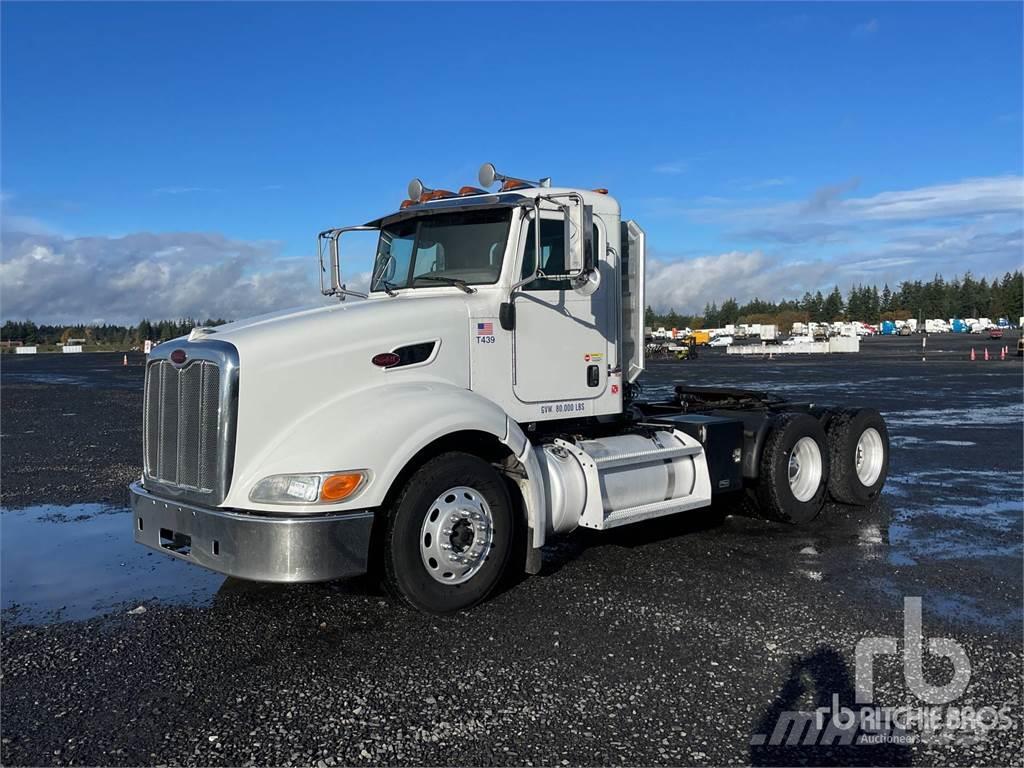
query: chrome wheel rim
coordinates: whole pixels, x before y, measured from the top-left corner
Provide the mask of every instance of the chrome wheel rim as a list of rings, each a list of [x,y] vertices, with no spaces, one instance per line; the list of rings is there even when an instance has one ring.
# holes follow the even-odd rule
[[[465,583],[478,573],[486,561],[493,547],[494,527],[492,512],[482,494],[472,487],[458,486],[444,491],[430,505],[421,527],[419,547],[424,566],[431,577],[442,584],[453,585]]]
[[[882,471],[884,460],[884,446],[881,436],[877,429],[868,427],[861,435],[857,443],[855,451],[855,467],[859,481],[865,486],[870,487],[876,483]]]
[[[791,491],[798,501],[805,502],[811,499],[818,490],[822,476],[822,458],[820,449],[816,441],[809,437],[803,437],[798,440],[791,451],[788,468],[788,478]]]

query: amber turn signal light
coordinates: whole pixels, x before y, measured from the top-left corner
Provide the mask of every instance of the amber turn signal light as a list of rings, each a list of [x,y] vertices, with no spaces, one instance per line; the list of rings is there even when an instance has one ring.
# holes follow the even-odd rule
[[[353,494],[362,484],[364,477],[363,473],[343,473],[331,475],[324,479],[320,493],[320,500],[334,502],[344,500]]]

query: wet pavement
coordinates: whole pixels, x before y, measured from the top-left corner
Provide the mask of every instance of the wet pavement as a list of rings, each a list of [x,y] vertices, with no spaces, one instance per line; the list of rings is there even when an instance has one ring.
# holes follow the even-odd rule
[[[250,585],[206,572],[135,546],[122,486],[137,474],[141,424],[141,355],[124,368],[120,355],[3,359],[3,509],[0,513],[3,618],[2,757],[3,764],[382,764],[723,764],[728,763],[1021,764],[1022,518],[1024,514],[1024,383],[1019,359],[968,362],[969,348],[998,344],[960,337],[931,337],[927,362],[920,362],[920,339],[870,339],[860,355],[740,360],[712,352],[690,362],[652,362],[645,380],[646,397],[665,395],[673,382],[765,388],[796,399],[878,407],[887,419],[893,443],[889,482],[880,502],[866,510],[830,505],[821,519],[801,529],[778,526],[720,509],[600,533],[579,532],[547,547],[542,575],[521,580],[472,612],[440,620],[407,612],[380,594],[369,580],[291,587]],[[902,636],[904,597],[921,596],[926,636],[955,638],[971,658],[971,681],[959,704],[1011,706],[1017,729],[977,743],[765,748],[751,740],[779,711],[849,693],[856,641],[871,634]],[[875,700],[894,706],[912,699],[898,664],[880,664]],[[941,663],[931,673],[937,682],[949,676]]]
[[[146,600],[203,604],[215,593],[224,579],[216,574],[159,554],[134,544],[131,535],[131,516],[128,510],[96,504],[80,504],[62,507],[43,505],[12,510],[0,509],[3,539],[0,567],[0,591],[9,620],[32,623],[82,619]]]

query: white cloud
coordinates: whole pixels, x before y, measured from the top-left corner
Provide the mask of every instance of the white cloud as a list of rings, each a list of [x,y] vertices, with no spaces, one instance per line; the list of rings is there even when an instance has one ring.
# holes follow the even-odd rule
[[[1021,213],[1024,208],[1024,179],[1018,176],[995,177],[967,179],[956,183],[936,185],[903,191],[885,192],[866,198],[850,199],[840,205],[842,214],[854,218],[865,219],[918,220],[939,217],[954,217],[975,216],[993,213]]]
[[[852,35],[856,37],[869,37],[874,35],[880,30],[880,22],[875,17],[865,22],[856,25],[852,31]]]
[[[756,232],[760,236],[787,242],[811,242],[819,240],[822,232],[851,232],[881,225],[905,226],[929,222],[936,226],[951,227],[950,222],[970,220],[992,224],[1014,220],[1019,224],[1024,213],[1024,179],[1018,175],[964,179],[960,181],[904,190],[888,191],[865,197],[845,197],[859,185],[858,178],[821,187],[806,201],[788,201],[766,206],[751,207],[737,199],[724,206],[719,199],[713,206],[701,201],[694,205],[662,198],[657,201],[657,211],[682,213],[701,222],[725,225],[741,232]]]
[[[754,191],[789,185],[794,181],[791,177],[774,177],[756,180],[740,182],[741,188],[745,191]]]
[[[855,177],[843,182],[819,187],[805,204],[802,210],[803,214],[811,214],[825,211],[835,206],[845,194],[852,191],[860,185],[860,179]]]
[[[41,322],[67,323],[87,321],[135,323],[141,318],[206,317],[241,318],[293,306],[321,301],[313,257],[299,259],[282,257],[279,244],[233,240],[217,234],[185,233],[139,233],[121,237],[91,237],[73,238],[34,234],[5,234],[0,265],[0,307],[4,319],[31,319]]]
[[[660,198],[645,201],[651,218],[692,218],[721,230],[725,248],[685,259],[686,243],[649,242],[647,302],[660,311],[697,312],[711,301],[792,298],[837,284],[844,290],[856,282],[899,284],[902,280],[928,279],[936,273],[990,275],[1020,268],[1024,251],[1024,180],[1017,176],[979,178],[853,197],[854,180],[819,188],[811,198],[753,207],[738,199],[705,198],[695,202]],[[0,280],[1,317],[49,322],[98,321],[134,323],[143,317],[243,317],[321,300],[314,257],[283,258],[279,244],[234,240],[212,233],[137,233],[122,237],[65,237],[44,231],[15,233],[5,215]],[[350,289],[365,291],[369,275],[364,272],[344,275]]]
[[[673,309],[682,313],[698,313],[709,303],[719,303],[732,296],[742,303],[756,297],[767,300],[799,297],[806,291],[814,291],[837,280],[844,282],[837,276],[837,265],[821,259],[790,262],[759,250],[736,251],[684,260],[671,260],[657,257],[649,258],[646,271],[646,303],[661,312]]]
[[[652,169],[656,173],[668,175],[679,175],[687,172],[689,168],[689,163],[684,160],[680,160],[659,164]]]
[[[1024,179],[1018,176],[978,178],[849,198],[856,185],[856,179],[819,188],[808,200],[790,200],[767,206],[749,207],[741,200],[688,202],[662,198],[648,201],[649,213],[661,217],[684,217],[724,229],[720,239],[735,246],[724,253],[685,260],[663,253],[651,259],[648,302],[661,311],[697,312],[708,302],[734,297],[742,302],[756,296],[765,299],[796,298],[806,291],[827,290],[837,283],[844,290],[854,283],[887,283],[894,287],[903,280],[930,279],[937,272],[949,277],[969,271],[990,276],[1021,268],[1024,251]]]
[[[199,186],[164,186],[152,190],[153,195],[180,195],[207,192],[216,192],[221,191],[218,189]]]
[[[15,194],[7,190],[2,190],[0,194],[0,232],[21,232],[41,234],[46,234],[54,232],[54,228],[42,220],[35,217],[19,214],[12,211],[12,203],[16,198]]]

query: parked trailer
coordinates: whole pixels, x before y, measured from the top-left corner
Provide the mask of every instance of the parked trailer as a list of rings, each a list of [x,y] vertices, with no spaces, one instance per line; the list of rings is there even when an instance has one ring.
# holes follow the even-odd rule
[[[721,497],[752,495],[765,517],[798,524],[819,516],[827,495],[845,503],[866,504],[878,495],[886,479],[889,451],[886,425],[877,411],[792,403],[766,392],[678,387],[668,400],[643,400],[636,382],[644,371],[645,235],[638,223],[621,217],[618,201],[606,193],[505,177],[488,164],[481,169],[479,186],[448,193],[414,182],[399,209],[359,226],[327,229],[319,235],[322,291],[338,303],[207,328],[153,348],[145,370],[143,476],[131,489],[135,541],[161,552],[239,578],[286,583],[335,579],[375,568],[391,592],[421,611],[444,613],[471,607],[489,595],[512,562],[538,572],[543,544],[579,527],[602,530],[705,507]],[[380,233],[368,294],[349,290],[342,279],[343,236],[354,229]]]
[[[811,337],[799,337],[792,339],[793,343],[784,343],[780,345],[771,345],[766,343],[756,344],[733,345],[728,347],[727,353],[733,355],[818,354],[858,352],[860,343],[858,337],[843,337],[837,336],[825,341],[816,341]]]

